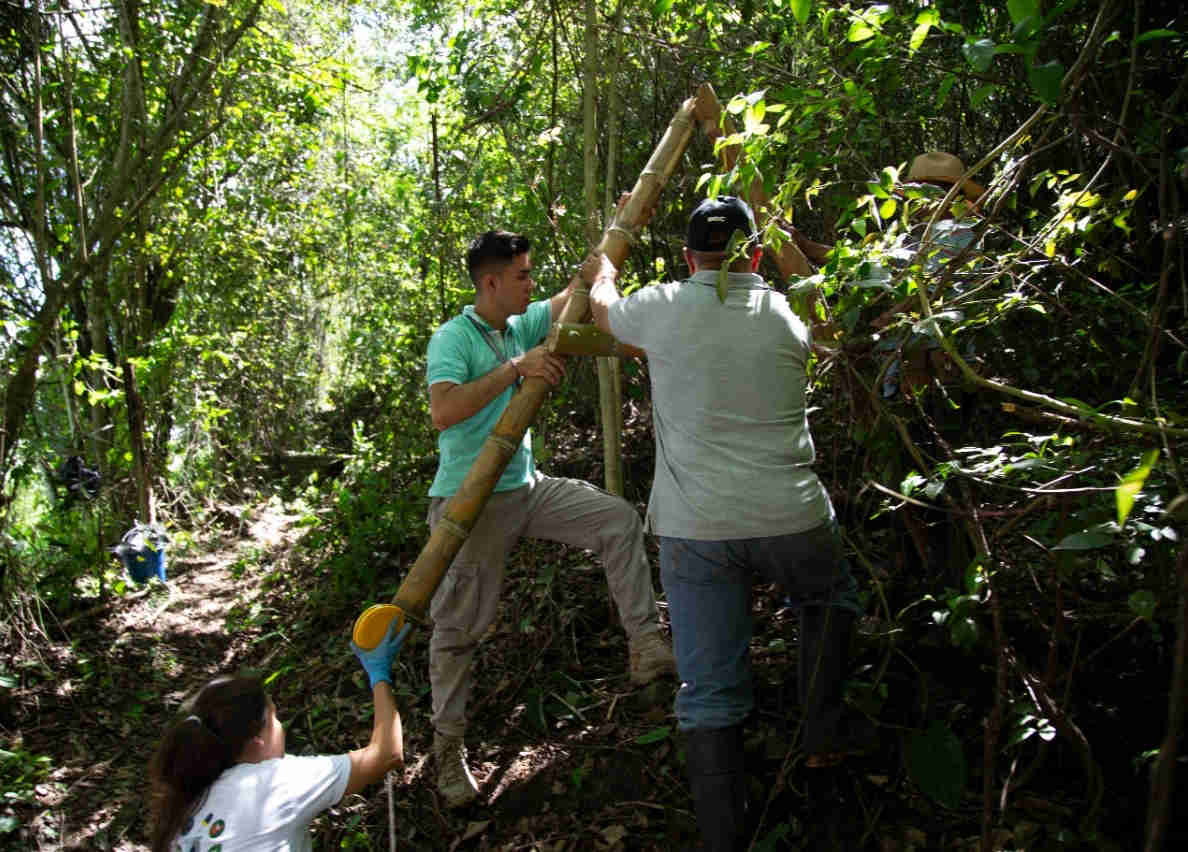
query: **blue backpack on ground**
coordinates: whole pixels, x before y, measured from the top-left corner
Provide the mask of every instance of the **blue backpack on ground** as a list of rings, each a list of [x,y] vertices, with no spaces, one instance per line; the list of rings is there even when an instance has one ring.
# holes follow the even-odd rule
[[[144,584],[154,575],[164,582],[166,581],[166,547],[169,542],[168,536],[160,526],[144,524],[137,520],[131,529],[126,532],[117,546],[111,549],[116,554],[132,579],[139,584]]]

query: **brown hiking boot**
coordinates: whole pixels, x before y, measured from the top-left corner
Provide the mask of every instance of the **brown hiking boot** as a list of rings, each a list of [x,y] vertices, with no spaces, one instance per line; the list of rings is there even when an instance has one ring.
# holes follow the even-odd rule
[[[477,785],[466,764],[466,749],[462,738],[443,735],[435,732],[434,741],[434,751],[437,768],[437,789],[444,799],[447,808],[456,808],[473,802],[478,796]]]
[[[644,685],[664,675],[676,676],[676,664],[670,645],[658,630],[630,638],[629,643],[629,669],[631,681],[637,685]]]

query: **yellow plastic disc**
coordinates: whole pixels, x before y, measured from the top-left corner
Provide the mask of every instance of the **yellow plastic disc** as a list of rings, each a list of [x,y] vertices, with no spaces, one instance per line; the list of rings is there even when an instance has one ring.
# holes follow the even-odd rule
[[[404,612],[398,607],[391,604],[376,604],[366,609],[355,621],[352,633],[352,637],[355,644],[364,650],[372,650],[377,647],[387,633],[392,620],[397,619],[396,626],[397,633],[404,625]]]

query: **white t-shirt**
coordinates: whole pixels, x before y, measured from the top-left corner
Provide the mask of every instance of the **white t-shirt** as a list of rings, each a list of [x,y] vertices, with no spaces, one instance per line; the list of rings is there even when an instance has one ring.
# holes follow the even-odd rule
[[[648,527],[655,535],[700,540],[726,540],[795,534],[817,527],[833,516],[828,496],[811,467],[815,456],[806,415],[806,366],[810,351],[809,329],[791,310],[785,297],[767,286],[757,274],[728,273],[725,304],[718,299],[716,270],[700,271],[687,280],[643,288],[610,307],[609,322],[615,338],[646,350],[651,381],[657,463],[648,510]]]
[[[257,763],[240,763],[224,771],[211,786],[181,830],[174,848],[181,852],[312,852],[312,840],[308,828],[313,818],[339,801],[345,792],[350,777],[350,760],[348,754],[310,756],[286,756]]]

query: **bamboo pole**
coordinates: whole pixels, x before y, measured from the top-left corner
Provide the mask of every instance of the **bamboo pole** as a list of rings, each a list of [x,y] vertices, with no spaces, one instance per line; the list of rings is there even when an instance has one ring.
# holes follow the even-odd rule
[[[722,107],[711,84],[706,82],[699,87],[697,95],[699,106],[697,117],[701,129],[712,143],[734,133],[730,120],[722,117]],[[797,244],[794,235],[776,223],[773,228],[780,236],[778,249],[773,253],[773,258],[783,278],[813,275],[813,268]],[[760,180],[754,180],[746,190],[746,198],[755,213],[758,227],[762,230],[769,221],[777,222],[780,218],[779,211],[774,210]],[[734,168],[741,153],[741,145],[722,146],[718,153],[728,171]]]
[[[391,601],[411,621],[426,625],[428,607],[434,593],[477,520],[507,464],[539,410],[550,387],[546,379],[527,377],[513,396],[503,414],[484,443],[476,460],[456,493],[448,500],[442,517]],[[678,110],[635,184],[628,201],[617,211],[596,247],[617,267],[621,267],[628,255],[631,243],[657,203],[661,190],[675,169],[693,133],[695,111],[704,107],[700,90],[697,96],[686,100]],[[580,323],[589,313],[588,291],[577,272],[571,284],[571,295],[559,321],[563,324]]]
[[[545,342],[546,347],[550,353],[568,356],[596,356],[616,359],[623,354],[624,346],[611,335],[591,323],[573,324],[554,323]]]

